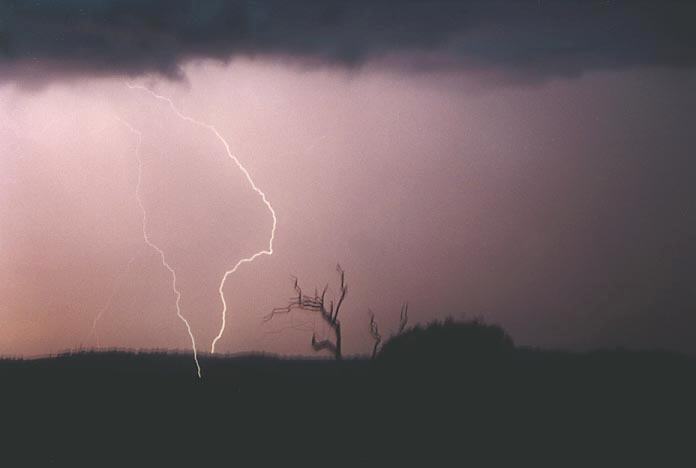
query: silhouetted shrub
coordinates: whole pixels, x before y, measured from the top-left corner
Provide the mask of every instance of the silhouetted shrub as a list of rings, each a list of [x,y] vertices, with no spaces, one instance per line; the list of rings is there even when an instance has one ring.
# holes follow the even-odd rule
[[[509,355],[514,348],[513,340],[502,328],[496,325],[486,324],[477,319],[468,321],[458,322],[450,318],[442,322],[433,322],[423,327],[415,326],[392,338],[385,343],[379,355],[379,359],[384,362],[407,362],[411,364],[423,363],[430,364],[465,360],[470,362],[481,361],[487,361],[493,358]]]

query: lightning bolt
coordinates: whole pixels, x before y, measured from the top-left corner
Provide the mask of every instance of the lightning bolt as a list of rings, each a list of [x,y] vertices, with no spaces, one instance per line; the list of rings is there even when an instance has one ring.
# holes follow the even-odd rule
[[[135,196],[142,215],[142,233],[145,243],[159,254],[162,264],[169,272],[172,278],[171,287],[176,297],[175,305],[178,317],[185,325],[190,338],[194,360],[198,377],[202,379],[201,368],[198,359],[197,350],[194,336],[189,323],[182,314],[180,305],[181,297],[181,293],[177,286],[177,278],[176,273],[167,260],[163,250],[150,240],[147,230],[147,213],[140,195],[142,178],[142,170],[143,164],[140,152],[143,137],[141,132],[137,130],[127,122],[117,117],[117,119],[128,128],[131,132],[137,136],[137,143],[135,152],[138,163],[138,174],[135,192]]]
[[[242,172],[250,186],[261,198],[272,217],[272,226],[267,249],[261,250],[248,257],[240,259],[233,267],[225,272],[220,282],[218,290],[222,305],[221,322],[221,326],[218,333],[211,343],[211,353],[215,353],[215,348],[217,343],[221,338],[224,333],[226,326],[226,319],[228,307],[224,294],[224,288],[226,281],[230,275],[234,274],[243,264],[250,263],[259,257],[265,255],[269,256],[273,254],[273,245],[277,224],[277,218],[276,213],[266,195],[255,183],[247,169],[231,151],[228,143],[214,126],[185,115],[175,106],[171,99],[158,94],[146,87],[139,85],[127,84],[128,89],[145,91],[153,97],[168,104],[171,110],[181,119],[206,129],[213,133],[217,139],[221,142],[224,147],[228,157],[234,162],[238,169]]]

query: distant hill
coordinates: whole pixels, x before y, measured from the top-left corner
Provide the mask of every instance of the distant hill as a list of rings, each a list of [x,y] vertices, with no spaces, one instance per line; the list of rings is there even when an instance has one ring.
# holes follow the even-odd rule
[[[1,422],[9,434],[2,439],[2,460],[13,461],[5,466],[251,466],[325,463],[370,466],[426,465],[525,466],[531,460],[537,465],[629,466],[633,463],[651,461],[645,451],[656,451],[658,466],[673,466],[668,460],[681,454],[680,447],[691,447],[696,410],[696,360],[682,355],[660,352],[601,351],[578,353],[518,348],[501,328],[479,322],[446,321],[413,328],[387,341],[376,360],[287,359],[264,355],[216,357],[202,355],[203,380],[196,379],[189,354],[135,353],[120,351],[68,353],[51,358],[0,361]]]

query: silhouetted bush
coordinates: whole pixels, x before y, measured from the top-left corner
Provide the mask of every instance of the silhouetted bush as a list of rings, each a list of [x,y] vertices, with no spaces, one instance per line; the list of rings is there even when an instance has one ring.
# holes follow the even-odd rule
[[[458,322],[450,318],[442,322],[432,322],[424,327],[418,326],[413,327],[389,339],[384,345],[379,355],[380,360],[390,362],[407,362],[411,364],[420,363],[444,363],[463,360],[470,361],[487,361],[492,358],[508,355],[514,348],[513,340],[502,328],[496,325],[486,324],[477,319],[468,321]]]

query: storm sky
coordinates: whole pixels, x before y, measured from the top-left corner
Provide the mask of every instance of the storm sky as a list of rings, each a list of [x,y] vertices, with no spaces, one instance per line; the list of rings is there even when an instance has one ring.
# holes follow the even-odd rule
[[[696,353],[696,189],[692,181],[696,170],[696,34],[692,24],[696,8],[689,2],[530,1],[526,2],[266,1],[224,2],[89,0],[29,2],[0,0],[0,355],[39,355],[76,347],[189,348],[189,338],[176,313],[170,275],[142,236],[142,218],[135,194],[138,177],[138,133],[142,165],[141,196],[148,218],[148,233],[177,272],[182,309],[203,352],[220,329],[221,305],[217,290],[222,274],[239,260],[267,247],[273,219],[213,132],[179,118],[166,103],[128,84],[140,85],[169,98],[183,114],[215,126],[272,204],[278,220],[273,254],[244,265],[226,281],[227,328],[216,349],[223,352],[259,351],[310,355],[310,336],[329,333],[313,315],[300,312],[265,323],[262,318],[293,295],[291,274],[308,289],[336,284],[335,263],[344,267],[350,288],[343,315],[345,352],[366,353],[370,347],[368,308],[373,309],[385,336],[397,326],[400,302],[409,301],[412,323],[448,317],[481,317],[504,326],[519,344],[576,349],[603,347],[663,348]]]

